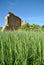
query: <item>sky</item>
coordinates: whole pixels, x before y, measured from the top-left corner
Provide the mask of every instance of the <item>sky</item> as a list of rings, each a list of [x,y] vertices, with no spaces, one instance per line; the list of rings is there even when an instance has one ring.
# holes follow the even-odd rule
[[[0,26],[4,26],[5,22],[4,24],[4,19],[8,12],[11,12],[18,16],[24,21],[29,22],[27,23],[33,24],[44,25],[44,0],[1,0],[0,3]]]

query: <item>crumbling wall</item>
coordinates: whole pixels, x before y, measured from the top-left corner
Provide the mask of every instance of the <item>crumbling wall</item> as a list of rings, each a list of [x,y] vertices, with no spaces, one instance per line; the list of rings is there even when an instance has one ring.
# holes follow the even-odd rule
[[[9,11],[5,18],[5,25],[2,29],[2,31],[7,30],[11,30],[18,29],[21,25],[21,19],[17,16],[10,12]]]

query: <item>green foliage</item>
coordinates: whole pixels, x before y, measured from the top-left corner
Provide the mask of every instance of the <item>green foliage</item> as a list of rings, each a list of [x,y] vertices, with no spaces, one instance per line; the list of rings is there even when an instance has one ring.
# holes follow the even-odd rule
[[[20,29],[25,30],[29,30],[30,29],[30,25],[31,24],[27,23],[26,24],[20,27]]]
[[[30,26],[32,30],[39,31],[41,30],[41,26],[40,26],[36,24],[33,24]]]
[[[42,25],[42,29],[44,32],[44,25]]]
[[[42,28],[44,28],[44,25],[42,25]]]
[[[2,28],[3,27],[0,27],[0,31]]]
[[[41,26],[37,25],[38,24],[33,24],[31,25],[28,23],[24,25],[19,28],[19,29],[24,30],[31,30],[40,31],[41,30]]]
[[[34,24],[33,24],[30,26],[34,28],[32,29],[37,29],[41,26]]]
[[[0,65],[44,65],[44,32],[42,31],[38,32],[40,31],[33,32],[35,31],[31,32],[33,31],[22,31],[18,30],[20,31],[16,31],[12,32],[12,31],[7,32],[9,31],[1,32],[0,33]]]

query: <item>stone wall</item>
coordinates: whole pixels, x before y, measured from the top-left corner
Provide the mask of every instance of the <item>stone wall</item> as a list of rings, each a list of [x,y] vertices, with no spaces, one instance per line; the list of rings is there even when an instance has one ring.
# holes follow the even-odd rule
[[[17,16],[10,12],[8,12],[8,13],[5,17],[5,25],[2,29],[2,31],[7,30],[11,30],[18,29],[21,25],[21,19]]]

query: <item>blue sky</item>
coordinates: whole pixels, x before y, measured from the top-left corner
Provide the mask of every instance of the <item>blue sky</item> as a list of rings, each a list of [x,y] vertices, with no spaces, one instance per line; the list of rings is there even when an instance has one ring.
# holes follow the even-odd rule
[[[4,17],[6,16],[7,12],[12,12],[16,15],[20,17],[23,21],[26,21],[30,23],[31,24],[35,24],[44,25],[44,0],[1,0],[0,3],[0,26],[4,26]]]

